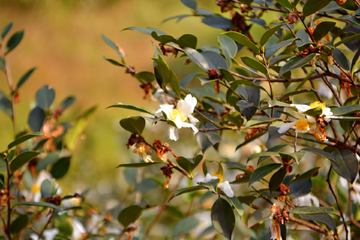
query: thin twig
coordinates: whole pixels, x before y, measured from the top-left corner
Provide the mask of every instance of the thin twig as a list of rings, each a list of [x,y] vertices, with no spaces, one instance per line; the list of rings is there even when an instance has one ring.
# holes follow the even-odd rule
[[[342,218],[346,234],[346,240],[348,240],[348,231],[346,222],[341,208],[336,195],[333,189],[330,181],[330,177],[332,169],[332,166],[330,166],[327,176],[326,182],[328,183],[329,188],[332,193],[332,194],[334,197],[338,208],[340,213],[341,218]]]
[[[49,218],[43,228],[41,232],[39,233],[38,240],[40,240],[45,230],[50,222],[51,219],[53,215],[53,212],[51,212],[51,214]],[[52,211],[51,209],[50,211]]]

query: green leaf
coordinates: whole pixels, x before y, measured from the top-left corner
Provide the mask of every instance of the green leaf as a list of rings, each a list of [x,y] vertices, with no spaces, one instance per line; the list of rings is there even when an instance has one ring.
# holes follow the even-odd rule
[[[196,191],[201,190],[208,189],[204,186],[198,185],[194,186],[180,189],[177,189],[172,197],[169,201],[173,198],[177,196],[182,195],[182,194]]]
[[[342,177],[346,179],[351,183],[353,183],[354,182],[359,171],[359,163],[357,159],[356,158],[355,153],[347,149],[341,149],[343,150],[332,152],[335,157],[336,164],[331,163],[335,171],[336,172]]]
[[[206,16],[202,19],[202,23],[203,23],[212,27],[216,28],[225,29],[229,29],[235,27],[234,23],[231,20],[231,19],[226,18],[218,14],[206,14]]]
[[[269,187],[270,193],[271,193],[277,190],[283,181],[287,173],[286,169],[282,167],[275,173],[273,175],[270,179],[269,183]]]
[[[121,103],[117,103],[112,105],[111,105],[106,108],[106,109],[109,108],[121,108],[133,110],[145,113],[152,115],[154,115],[154,114],[147,110],[143,108],[129,104]]]
[[[58,211],[61,211],[61,208],[53,204],[52,204],[45,202],[30,202],[26,201],[28,202],[20,202],[13,205],[13,209],[16,206],[24,205],[29,206],[36,206],[41,207],[50,208],[54,209]]]
[[[259,138],[268,132],[265,132],[267,131],[260,133],[259,133],[249,138],[237,146],[236,149],[237,150],[242,147],[249,143],[254,141],[254,140]]]
[[[277,163],[274,163],[266,165],[260,167],[256,169],[255,170],[252,174],[250,178],[249,185],[250,186],[255,182],[261,179],[267,175],[269,174],[276,169],[277,169],[283,165],[278,163]]]
[[[304,148],[299,151],[310,152],[311,152],[316,154],[322,157],[328,158],[330,160],[335,163],[336,163],[335,156],[332,154],[328,152],[324,151],[320,149],[308,148]]]
[[[189,173],[191,177],[193,177],[192,172],[199,164],[202,160],[203,159],[203,155],[199,154],[192,160],[183,157],[179,157],[181,158],[177,160],[178,165],[188,173]]]
[[[277,2],[282,6],[288,10],[291,11],[293,10],[293,7],[291,3],[287,0],[276,0],[276,2]]]
[[[144,80],[149,83],[150,83],[154,80],[156,79],[154,73],[147,71],[141,71],[134,75],[133,76],[140,80]]]
[[[138,191],[142,193],[146,193],[151,191],[158,187],[158,184],[153,180],[149,178],[146,178],[141,181],[142,182],[137,183],[134,189],[136,191]]]
[[[176,40],[173,36],[166,34],[159,34],[155,31],[154,30],[151,34],[151,35],[154,39],[158,41],[164,45],[170,42],[176,42]]]
[[[334,44],[334,47],[338,47],[340,45],[352,40],[356,39],[360,40],[360,34],[355,34],[357,35],[353,35],[345,38],[338,42]]]
[[[150,162],[148,163],[144,162],[140,162],[142,163],[138,163],[122,164],[119,165],[115,168],[124,167],[137,168],[142,167],[146,167],[151,166],[157,164],[164,163],[162,162]]]
[[[313,53],[302,58],[300,55],[299,55],[292,58],[284,65],[282,66],[280,70],[279,77],[283,75],[285,73],[294,69],[299,68],[310,62],[311,60],[315,58],[316,54],[314,53]]]
[[[261,46],[264,46],[269,40],[273,35],[274,34],[284,25],[285,25],[285,23],[281,23],[283,24],[280,24],[266,31],[261,38],[260,43]],[[286,1],[288,0],[284,0],[282,1]]]
[[[10,171],[13,172],[14,172],[21,167],[26,163],[31,160],[39,154],[38,152],[32,151],[26,151],[21,153],[12,160],[10,164]]]
[[[184,51],[189,58],[195,63],[199,66],[205,71],[208,72],[209,68],[210,68],[208,63],[204,56],[199,53],[199,52],[194,49],[185,47],[184,50]]]
[[[39,89],[36,93],[36,101],[38,106],[45,111],[49,109],[55,98],[55,93],[54,89],[50,86],[45,85]]]
[[[268,43],[265,47],[265,58],[268,60],[274,56],[279,50],[292,44],[293,44],[294,41],[299,40],[299,38],[294,38],[296,39],[291,39],[274,44],[269,45]]]
[[[117,52],[121,59],[122,59],[122,63],[124,63],[123,58],[124,60],[124,54],[120,51],[119,50],[118,46],[111,40],[105,36],[106,35],[101,34],[103,41],[110,47]]]
[[[36,67],[35,67],[31,69],[24,74],[20,79],[17,84],[17,89],[19,89],[26,81],[36,69]]]
[[[299,165],[300,160],[307,154],[304,152],[296,152],[294,153],[280,153],[278,154],[282,157],[285,157],[291,159],[293,158],[293,160],[294,158]]]
[[[318,171],[320,167],[317,167],[313,168],[302,174],[300,176],[298,173],[292,181],[292,183],[298,181],[310,179],[313,177],[316,172],[318,172]]]
[[[112,64],[116,66],[123,67],[125,67],[125,65],[120,63],[117,61],[116,60],[104,57],[103,56],[103,60],[105,60]]]
[[[44,169],[49,165],[51,165],[53,164],[59,159],[60,153],[59,151],[53,151],[55,152],[48,153],[45,158],[42,159],[37,163],[36,168],[37,172],[39,172]]]
[[[266,152],[277,152],[279,151],[286,146],[288,146],[287,144],[283,144],[281,145],[277,145],[268,149]],[[267,159],[270,156],[264,156],[260,157],[257,164],[258,164]]]
[[[252,227],[253,226],[258,223],[270,218],[271,214],[270,209],[270,207],[266,208],[262,208],[257,210],[251,214],[248,220],[248,228]]]
[[[189,8],[190,8],[195,11],[197,10],[197,2],[194,0],[181,0],[182,3]]]
[[[325,0],[317,1],[311,0],[306,2],[303,8],[303,13],[304,17],[305,17],[314,13],[326,7],[331,1],[332,0]]]
[[[42,199],[52,197],[52,184],[50,180],[49,179],[45,179],[41,184],[41,197]]]
[[[128,131],[132,133],[135,133],[141,136],[142,136],[142,133],[145,127],[145,119],[142,117],[138,116],[135,116],[131,117],[125,118],[121,120],[120,119],[120,123],[121,127]]]
[[[23,37],[24,33],[24,30],[20,30],[22,31],[19,31],[12,35],[11,37],[7,43],[6,48],[7,46],[7,49],[6,54],[7,54],[11,51],[16,48],[21,41]]]
[[[227,201],[219,197],[213,205],[211,211],[211,218],[213,226],[217,232],[218,232],[224,236],[229,240],[231,240],[232,233],[235,225],[235,216],[233,211],[232,208]]]
[[[360,105],[348,105],[350,106],[346,106],[335,108],[331,110],[335,116],[341,116],[349,114],[355,113],[360,111]]]
[[[1,38],[3,39],[11,29],[13,25],[13,22],[8,23],[2,30],[1,33]]]
[[[224,55],[229,68],[231,68],[232,62],[232,56],[233,58],[236,54],[238,50],[236,43],[231,39],[227,37],[220,37],[218,38],[221,48],[222,52]]]
[[[200,72],[195,72],[193,73],[192,73],[187,76],[180,82],[180,86],[183,87],[184,87],[193,79],[197,76],[204,74]]]
[[[268,71],[264,64],[263,64],[255,59],[248,57],[241,57],[241,59],[245,65],[247,65],[249,67],[259,71],[265,75],[266,76],[268,76]]]
[[[149,27],[144,28],[138,27],[129,27],[124,29],[121,31],[128,30],[134,30],[139,32],[142,33],[149,35],[151,35],[152,32],[155,31],[159,34],[164,35],[166,35],[166,33],[162,31],[155,28]]]
[[[316,214],[327,214],[329,213],[336,214],[335,210],[331,207],[297,207],[289,211],[290,213],[299,214],[309,214],[307,215]]]
[[[322,38],[334,28],[336,24],[335,22],[325,21],[320,23],[319,23],[316,27],[313,34],[314,38],[316,42],[320,41]]]
[[[5,61],[0,55],[0,70],[4,69],[6,64],[5,65]]]
[[[253,159],[260,157],[265,157],[276,156],[280,156],[278,152],[273,152],[267,151],[265,152],[256,153],[251,155],[250,155],[247,161],[248,162]]]
[[[336,225],[334,219],[328,214],[319,214],[313,215],[315,214],[310,215],[304,214],[302,214],[300,215],[302,219],[312,221],[320,222],[325,224],[334,232],[336,232]]]
[[[256,55],[260,54],[260,50],[259,50],[258,46],[257,46],[246,36],[240,33],[236,32],[235,32],[229,31],[231,32],[222,33],[225,35],[229,37],[235,41],[251,49]]]
[[[10,117],[12,117],[12,112],[13,114],[11,102],[10,101],[4,93],[0,90],[0,110],[1,110],[7,115]]]
[[[11,223],[10,227],[10,231],[12,234],[16,234],[18,233],[28,225],[29,219],[27,215],[20,215]]]
[[[227,196],[226,196],[230,203],[234,208],[238,214],[240,218],[241,216],[242,218],[242,216],[244,212],[244,210],[241,203],[237,197],[231,197],[231,198]]]
[[[179,237],[179,236],[190,232],[194,229],[199,225],[199,220],[195,218],[190,217],[181,220],[173,227],[172,232],[172,236],[175,238]]]
[[[286,93],[279,98],[279,100],[285,99],[285,98],[296,95],[306,93],[312,93],[316,94],[316,91],[313,89],[302,89],[304,90],[299,90],[293,91]]]
[[[356,67],[359,67],[360,63],[360,48],[356,53],[354,57],[353,58],[351,65],[351,73],[353,77],[354,75],[354,73],[356,69]]]
[[[292,198],[296,198],[304,196],[310,193],[311,191],[312,186],[312,182],[311,179],[305,179],[307,180],[296,181],[289,185],[290,193],[290,197]]]
[[[224,120],[225,119],[234,124],[235,124],[235,125],[238,129],[239,131],[242,126],[244,122],[244,120],[242,116],[239,112],[231,112],[227,114],[224,116]]]
[[[340,66],[346,70],[350,70],[350,63],[346,56],[345,56],[343,52],[336,48],[333,51],[333,58]]]
[[[8,145],[8,149],[12,149],[11,148],[20,144],[32,138],[42,136],[41,134],[26,134],[28,135],[24,135],[18,138],[12,142]]]
[[[175,92],[179,100],[180,98],[181,100],[181,90],[179,82],[177,77],[174,72],[170,69],[171,75],[171,76],[169,84],[174,92]]]
[[[50,172],[53,177],[53,178],[58,179],[63,178],[61,177],[65,176],[68,171],[70,166],[70,162],[71,156],[67,157],[63,157],[58,160],[52,167]]]
[[[187,47],[191,48],[196,49],[197,43],[197,37],[193,35],[189,34],[185,34],[181,36],[176,42],[181,48]]]
[[[60,105],[61,108],[66,109],[72,105],[76,99],[76,97],[74,96],[70,96],[68,97],[64,100],[63,101]]]
[[[5,182],[5,178],[3,174],[0,174],[0,188],[1,190],[4,186]]]
[[[143,209],[143,208],[138,205],[132,205],[123,209],[119,214],[117,218],[119,222],[124,228],[125,229],[132,223],[133,223],[141,216]]]

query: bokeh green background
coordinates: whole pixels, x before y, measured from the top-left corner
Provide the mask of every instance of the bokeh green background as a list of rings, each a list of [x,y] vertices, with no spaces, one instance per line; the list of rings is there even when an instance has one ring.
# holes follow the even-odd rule
[[[125,110],[104,108],[114,103],[119,102],[135,104],[156,111],[159,103],[151,103],[142,99],[143,93],[137,81],[128,74],[124,74],[124,69],[116,67],[103,60],[103,56],[116,59],[117,54],[102,41],[101,32],[124,49],[127,63],[140,71],[145,70],[152,71],[152,63],[151,59],[153,52],[151,37],[134,31],[120,31],[125,28],[131,26],[147,27],[151,26],[178,37],[186,33],[197,34],[199,45],[215,45],[222,30],[212,28],[201,23],[201,19],[194,17],[187,18],[177,23],[173,20],[162,22],[166,18],[181,14],[188,14],[192,12],[178,0],[167,1],[163,0],[135,0],[131,1],[111,0],[40,0],[0,0],[0,29],[13,20],[14,26],[12,32],[24,29],[25,35],[19,46],[8,56],[15,83],[28,70],[33,67],[38,68],[20,90],[21,101],[16,106],[19,130],[27,129],[27,119],[31,103],[35,98],[35,91],[45,84],[52,86],[56,92],[55,106],[69,95],[77,96],[76,103],[62,115],[60,120],[65,121],[79,115],[83,111],[94,105],[98,106],[96,113],[91,117],[89,124],[72,158],[70,172],[59,181],[65,194],[71,194],[89,189],[88,200],[95,203],[104,199],[124,199],[126,184],[121,170],[114,168],[119,164],[133,161],[125,145],[130,134],[121,129],[118,123],[121,118],[135,113]],[[12,127],[10,119],[0,112],[0,149],[5,149],[13,137]],[[179,79],[182,79],[197,66],[190,66],[187,70],[182,67],[185,59],[176,59],[171,56],[166,59],[174,69]],[[199,7],[215,12],[220,10],[212,1],[198,0]],[[9,94],[5,74],[0,74],[0,89]],[[166,128],[163,124],[164,136],[158,137],[166,141]]]

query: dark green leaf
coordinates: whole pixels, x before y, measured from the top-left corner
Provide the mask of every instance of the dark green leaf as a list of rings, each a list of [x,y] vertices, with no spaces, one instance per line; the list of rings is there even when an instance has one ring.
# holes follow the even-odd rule
[[[313,34],[314,38],[316,42],[320,41],[322,38],[334,28],[336,24],[335,22],[325,21],[320,23],[319,23],[316,27]]]
[[[289,211],[290,212],[296,214],[310,214],[308,215],[315,214],[325,214],[330,213],[335,214],[335,212],[333,208],[331,207],[297,207]]]
[[[58,160],[52,167],[50,172],[53,177],[53,178],[58,179],[62,178],[68,171],[70,166],[70,162],[71,156],[69,157],[63,157]]]
[[[24,135],[18,138],[12,142],[8,145],[8,149],[9,149],[22,143],[23,142],[24,142],[32,138],[42,136],[41,134],[26,134],[28,135]]]
[[[202,21],[203,23],[212,27],[217,28],[223,29],[227,29],[235,27],[235,26],[231,20],[223,17],[221,15],[213,14],[209,14],[204,17]]]
[[[38,106],[45,111],[49,109],[55,98],[55,93],[54,89],[50,86],[44,85],[43,87],[39,89],[36,93],[36,101]]]
[[[293,10],[293,7],[291,3],[287,0],[276,0],[276,2],[277,2],[282,6],[288,10],[291,11]]]
[[[355,73],[356,68],[358,68],[360,64],[360,48],[356,53],[354,57],[353,58],[351,65],[351,73],[353,77],[354,75],[354,71]]]
[[[320,149],[306,148],[304,148],[299,151],[310,152],[311,152],[316,154],[322,157],[326,157],[327,158],[333,162],[336,163],[335,156],[332,154],[328,152],[324,151]]]
[[[360,40],[360,34],[355,34],[357,35],[353,35],[345,38],[338,42],[334,44],[334,47],[338,47],[340,45],[352,40],[356,40],[354,39]]]
[[[273,171],[277,169],[283,165],[278,163],[277,163],[273,163],[271,164],[265,165],[256,169],[255,170],[252,174],[249,182],[249,186],[253,185],[251,184],[261,179]]]
[[[142,182],[137,183],[134,190],[139,192],[144,193],[151,191],[158,187],[158,184],[153,180],[149,178],[146,178],[141,181]]]
[[[170,42],[176,42],[176,40],[173,36],[166,34],[159,34],[155,31],[154,30],[151,34],[151,35],[154,39],[158,41],[164,45]]]
[[[209,65],[209,67],[214,69],[219,70],[220,68],[224,69],[228,69],[228,66],[226,61],[219,53],[212,51],[203,51],[201,54],[207,61]]]
[[[49,179],[45,179],[41,184],[41,197],[42,199],[52,197],[52,184],[50,180]]]
[[[218,198],[212,207],[211,212],[211,217],[212,223],[217,232],[218,232],[224,236],[229,240],[231,239],[232,234],[235,224],[235,216],[233,211],[232,208],[227,201],[221,198]]]
[[[0,90],[0,110],[1,110],[7,115],[10,117],[12,117],[12,106],[10,101],[4,93]]]
[[[121,127],[128,131],[132,133],[135,133],[141,136],[143,131],[145,127],[145,119],[142,117],[138,116],[134,116],[132,117],[125,118],[121,120],[120,119],[120,123]]]
[[[255,153],[249,156],[248,160],[247,161],[247,162],[251,160],[259,157],[263,157],[280,156],[278,152],[275,152],[267,151],[265,152]]]
[[[294,182],[302,180],[310,179],[315,176],[313,175],[318,171],[320,167],[315,167],[300,175],[297,174],[295,177],[296,178],[291,181]]]
[[[123,62],[124,54],[120,51],[119,50],[119,49],[117,45],[111,40],[105,36],[106,35],[101,34],[103,41],[110,47],[117,52],[120,57],[122,60]]]
[[[181,0],[182,3],[189,8],[193,9],[195,12],[197,9],[197,2],[194,0]]]
[[[134,75],[137,79],[144,80],[149,83],[151,83],[154,79],[155,81],[155,76],[152,72],[146,71],[142,71]]]
[[[193,160],[182,157],[179,157],[181,158],[177,160],[178,165],[188,173],[192,176],[192,172],[198,165],[202,160],[203,159],[203,155],[200,154],[200,155],[195,156]]]
[[[237,146],[236,149],[237,150],[242,147],[249,143],[254,141],[254,140],[259,138],[268,132],[263,132],[258,134],[257,134],[249,138]]]
[[[190,217],[181,220],[176,224],[172,230],[172,236],[175,238],[179,237],[181,235],[188,233],[197,227],[199,223],[199,220],[195,218]]]
[[[181,81],[180,84],[181,87],[185,87],[187,84],[188,83],[197,76],[204,74],[200,72],[195,72],[190,74]]]
[[[264,46],[269,40],[273,35],[274,34],[284,25],[286,24],[284,23],[280,24],[279,25],[272,28],[266,31],[261,38],[260,43],[261,46]],[[286,1],[288,0],[283,0]]]
[[[181,48],[187,47],[195,49],[197,45],[197,37],[193,35],[189,34],[185,34],[181,36],[176,42]]]
[[[248,220],[248,226],[249,228],[258,223],[270,218],[271,214],[270,209],[270,207],[266,208],[262,208],[257,210],[251,214]]]
[[[217,191],[217,186],[220,182],[220,180],[218,179],[214,179],[208,182],[200,182],[199,185],[202,186],[203,186],[214,193],[218,192]]]
[[[282,167],[275,173],[273,175],[270,179],[269,183],[269,187],[270,193],[274,192],[275,191],[279,188],[280,185],[283,181],[287,173],[286,169]]]
[[[0,55],[0,70],[4,69],[6,64],[5,65],[5,61]]]
[[[106,108],[121,108],[133,110],[145,113],[152,115],[154,115],[154,114],[147,110],[143,108],[135,106],[130,104],[121,103],[118,103],[111,105]]]
[[[44,169],[49,165],[51,165],[57,161],[59,159],[60,153],[59,151],[53,151],[55,152],[48,153],[46,157],[42,159],[37,163],[36,168],[37,172],[39,172]]]
[[[3,39],[11,29],[13,25],[13,22],[8,23],[2,30],[1,33],[1,38]]]
[[[244,212],[244,210],[241,203],[237,197],[227,197],[227,198],[232,206],[233,206],[236,211],[241,218]]]
[[[119,222],[124,228],[125,229],[132,223],[133,223],[141,216],[143,209],[143,208],[138,205],[132,205],[125,208],[119,213],[118,218],[117,218]]]
[[[134,30],[139,32],[142,33],[149,35],[151,35],[152,32],[155,31],[159,34],[163,35],[166,34],[166,33],[162,31],[155,28],[149,27],[145,28],[137,27],[129,27],[124,29],[121,31],[128,30]]]
[[[290,193],[291,198],[296,198],[304,196],[310,193],[311,191],[312,186],[312,182],[311,179],[305,179],[307,180],[296,181],[289,185]]]
[[[58,211],[61,211],[61,208],[53,204],[45,202],[21,202],[14,204],[13,207],[21,205],[32,206],[36,206],[41,207],[50,208],[54,209]]]
[[[169,201],[173,198],[177,196],[182,195],[182,194],[196,191],[201,190],[208,189],[204,186],[198,185],[194,186],[180,189],[177,189],[172,197]]]
[[[144,162],[140,162],[142,163],[137,163],[125,164],[121,164],[116,167],[116,168],[123,167],[137,168],[142,167],[146,167],[151,166],[157,164],[164,163],[162,162],[150,162],[148,163]]]
[[[28,123],[31,129],[35,132],[39,132],[41,129],[44,123],[45,119],[45,114],[44,110],[37,106],[34,108],[33,108],[29,114],[28,121]]]
[[[336,172],[342,177],[346,179],[351,183],[353,183],[354,182],[359,171],[359,163],[357,159],[356,158],[355,153],[347,149],[341,149],[343,150],[332,152],[335,157],[336,164],[331,163],[335,171]]]
[[[23,37],[24,33],[24,30],[20,30],[22,31],[19,31],[12,35],[8,42],[7,43],[7,47],[6,45],[7,49],[6,54],[7,54],[11,51],[16,48],[21,41]]]
[[[289,146],[286,144],[282,144],[284,145],[277,145],[268,149],[266,152],[277,152],[279,151],[286,146]],[[264,157],[260,157],[257,164],[258,164],[267,159],[270,156],[262,156]]]
[[[105,60],[116,66],[125,67],[125,65],[120,63],[117,61],[116,60],[104,57],[103,56],[103,60]]]
[[[289,159],[295,159],[298,164],[300,161],[306,154],[305,152],[296,152],[294,153],[280,153],[278,154],[282,157],[285,157]]]
[[[23,75],[20,79],[17,84],[17,89],[19,89],[26,81],[36,69],[36,67],[31,69]]]
[[[251,49],[256,55],[260,53],[258,46],[257,46],[246,36],[240,33],[236,32],[230,32],[232,31],[224,33],[224,34],[240,44],[245,46]]]
[[[331,1],[332,0],[325,0],[317,1],[311,0],[306,2],[303,9],[303,13],[304,17],[305,17],[314,13],[326,7]]]
[[[241,59],[245,65],[247,65],[249,67],[259,71],[265,75],[266,76],[268,76],[268,71],[264,64],[252,58],[248,57],[241,57]]]
[[[21,167],[26,163],[31,160],[39,154],[38,152],[32,151],[26,151],[21,153],[12,160],[10,164],[10,171],[13,172],[14,172]]]
[[[291,39],[281,42],[274,44],[267,44],[265,47],[265,58],[268,60],[274,56],[279,50],[292,44],[294,41],[300,39],[298,38],[294,39]]]
[[[316,55],[317,54],[313,53],[302,58],[300,55],[299,55],[292,58],[284,65],[282,66],[280,70],[279,77],[283,75],[285,73],[294,69],[299,68],[307,64],[313,59],[314,59]]]
[[[176,94],[179,100],[180,98],[181,100],[181,90],[179,82],[177,77],[174,72],[170,69],[171,75],[170,81],[169,84],[172,89]]]
[[[353,113],[359,112],[360,110],[360,105],[348,105],[350,106],[345,106],[332,109],[333,114],[336,116],[341,116]]]
[[[29,219],[27,215],[20,215],[11,223],[10,227],[10,231],[12,234],[16,234],[18,233],[28,225],[28,223]]]
[[[2,189],[4,187],[5,179],[4,175],[2,174],[0,174],[0,189]]]
[[[206,59],[197,51],[191,48],[184,48],[184,50],[186,54],[190,59],[204,70],[207,72],[208,72],[209,68],[210,68],[208,63]]]
[[[236,54],[238,49],[236,43],[231,39],[227,37],[218,37],[222,52],[223,53],[225,57],[229,68],[231,68],[232,62],[232,56],[233,58]]]
[[[225,119],[232,123],[240,130],[240,129],[244,122],[244,120],[240,113],[238,112],[231,112],[229,113],[224,116],[224,120]]]
[[[312,214],[310,215],[302,214],[300,215],[302,219],[307,220],[320,222],[325,224],[334,232],[336,232],[336,225],[334,219],[328,214]]]
[[[61,108],[65,109],[69,107],[73,104],[76,99],[76,97],[72,96],[70,96],[66,98],[60,105]]]

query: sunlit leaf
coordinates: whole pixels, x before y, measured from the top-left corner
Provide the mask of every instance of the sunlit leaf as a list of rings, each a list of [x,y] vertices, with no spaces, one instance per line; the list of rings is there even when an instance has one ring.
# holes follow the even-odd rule
[[[145,113],[152,115],[154,115],[154,114],[147,110],[141,107],[136,106],[129,104],[121,103],[118,103],[111,105],[106,108],[121,108],[133,110]]]
[[[270,207],[266,208],[262,208],[257,210],[251,214],[248,220],[248,226],[249,228],[258,223],[270,218],[271,214],[270,209]]]
[[[271,164],[265,165],[257,168],[252,174],[249,182],[249,186],[253,185],[251,184],[261,179],[272,172],[273,171],[277,169],[283,165],[278,163],[277,163],[273,163]]]

